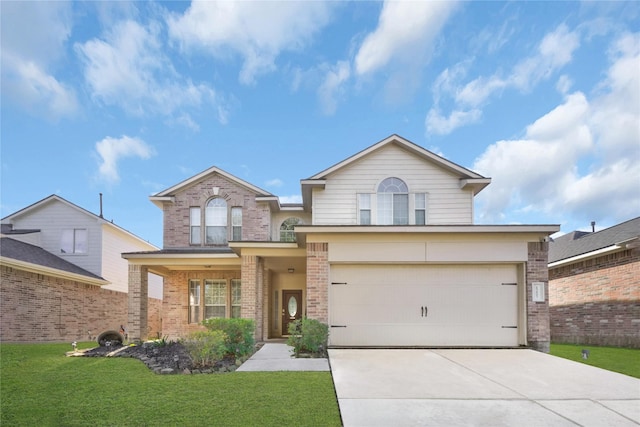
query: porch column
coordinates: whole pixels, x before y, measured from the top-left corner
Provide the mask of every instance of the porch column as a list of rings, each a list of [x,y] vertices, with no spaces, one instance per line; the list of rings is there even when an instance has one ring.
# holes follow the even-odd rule
[[[128,323],[126,327],[129,341],[141,341],[147,339],[148,329],[148,271],[147,267],[141,265],[129,264],[129,271],[128,278],[129,282],[128,297]]]
[[[550,317],[549,302],[548,273],[548,242],[530,242],[528,245],[528,257],[526,279],[527,307],[527,337],[528,345],[537,350],[547,353],[550,351]],[[540,282],[544,283],[545,295],[545,302],[533,302],[532,293],[532,282]]]
[[[262,311],[263,303],[263,262],[261,258],[253,255],[242,255],[241,276],[242,281],[241,304],[241,317],[255,320],[256,327],[255,336],[256,341],[262,341],[264,337],[263,332],[262,323],[263,315]]]
[[[328,323],[328,295],[329,273],[328,250],[328,243],[307,243],[307,252],[306,301],[307,305],[306,310],[307,317],[324,323]]]

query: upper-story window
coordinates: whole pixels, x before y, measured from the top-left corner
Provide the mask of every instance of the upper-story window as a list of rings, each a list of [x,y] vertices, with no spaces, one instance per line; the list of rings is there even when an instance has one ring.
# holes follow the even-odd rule
[[[87,229],[64,229],[62,232],[60,244],[60,252],[64,254],[86,254],[88,251],[88,233]]]
[[[377,223],[380,225],[407,225],[409,222],[409,197],[407,185],[400,178],[390,177],[382,181],[378,187],[377,198]]]
[[[296,242],[296,236],[294,230],[295,226],[301,224],[301,220],[299,218],[291,217],[283,221],[280,227],[280,242]]]
[[[242,240],[242,207],[231,207],[231,218],[232,234],[231,239],[234,241],[238,241]]]
[[[211,245],[222,245],[227,244],[227,202],[222,198],[213,198],[206,204],[205,219],[206,244]]]
[[[201,244],[201,208],[197,207],[190,207],[190,244]]]

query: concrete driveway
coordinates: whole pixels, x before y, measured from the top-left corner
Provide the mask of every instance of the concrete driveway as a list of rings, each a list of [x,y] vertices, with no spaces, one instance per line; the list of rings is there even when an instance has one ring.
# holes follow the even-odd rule
[[[331,349],[329,353],[330,364],[344,426],[576,426],[640,426],[640,380],[630,377],[530,350],[441,349],[436,350],[350,349]]]

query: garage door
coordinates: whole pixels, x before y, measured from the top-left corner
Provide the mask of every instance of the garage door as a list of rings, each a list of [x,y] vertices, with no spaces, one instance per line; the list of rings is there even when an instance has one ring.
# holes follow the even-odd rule
[[[333,264],[331,268],[331,282],[329,297],[330,345],[335,346],[516,346],[518,342],[518,303],[517,268],[513,265],[443,265],[439,266],[339,265]]]

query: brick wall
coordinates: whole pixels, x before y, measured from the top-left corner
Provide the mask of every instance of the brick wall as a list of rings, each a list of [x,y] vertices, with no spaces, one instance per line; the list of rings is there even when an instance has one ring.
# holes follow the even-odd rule
[[[189,279],[199,279],[202,286],[205,279],[226,279],[229,287],[230,285],[230,279],[236,279],[240,278],[240,270],[212,271],[204,271],[175,271],[164,278],[165,287],[162,310],[162,335],[167,337],[173,340],[186,337],[191,332],[206,329],[197,323],[188,324],[189,296]],[[246,278],[242,276],[242,317],[245,317],[245,294],[250,298],[250,290],[245,286]],[[202,300],[205,296],[201,294]]]
[[[550,323],[548,281],[548,242],[530,242],[528,245],[528,258],[526,275],[527,293],[527,337],[528,345],[537,350],[545,352],[549,352],[550,342]],[[533,302],[532,297],[532,282],[545,282],[545,302]]]
[[[306,314],[308,318],[312,318],[324,323],[328,323],[328,290],[329,274],[328,247],[328,243],[307,243],[307,289]]]
[[[0,337],[3,342],[65,342],[94,340],[101,332],[108,330],[118,330],[122,324],[127,328],[127,293],[105,290],[96,286],[1,266],[0,299]],[[155,335],[160,329],[160,320],[161,300],[149,299],[149,332]]]
[[[190,247],[190,207],[200,207],[204,216],[206,203],[215,196],[214,187],[219,188],[217,197],[221,197],[226,200],[229,212],[232,207],[243,207],[242,230],[242,240],[251,241],[268,241],[270,233],[270,211],[267,204],[258,204],[255,200],[255,194],[218,174],[214,174],[206,179],[176,194],[174,203],[165,203],[163,216],[164,222],[163,245],[165,249],[186,247]],[[231,224],[229,216],[228,226],[229,236]]]
[[[640,248],[635,248],[568,265],[550,269],[551,338],[553,342],[598,345],[607,345],[640,348]]]

